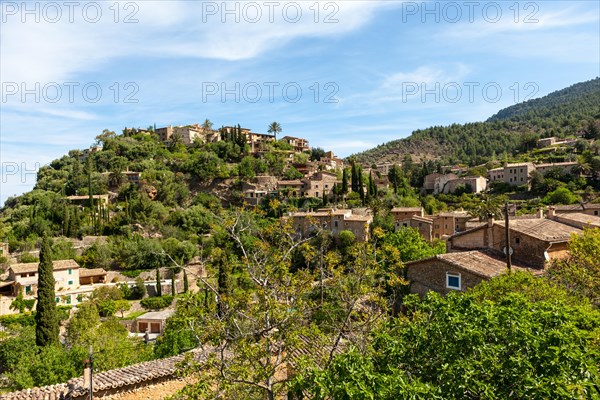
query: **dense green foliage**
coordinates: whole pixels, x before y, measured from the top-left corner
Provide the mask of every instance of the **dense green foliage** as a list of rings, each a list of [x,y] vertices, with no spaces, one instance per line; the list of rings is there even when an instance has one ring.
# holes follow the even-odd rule
[[[586,297],[597,306],[600,306],[600,228],[594,229],[585,229],[583,235],[573,235],[569,244],[570,255],[568,259],[555,261],[549,270],[549,276],[558,283],[572,291]]]
[[[405,299],[406,316],[393,321],[374,333],[372,348],[365,352],[352,351],[339,357],[325,369],[303,370],[298,378],[298,389],[302,389],[315,399],[345,399],[368,398],[388,399],[407,398],[430,399],[455,399],[474,398],[497,399],[516,398],[547,399],[597,398],[600,375],[600,312],[584,302],[573,302],[564,290],[557,289],[543,280],[523,277],[519,274],[494,279],[471,294],[450,294],[446,298],[432,292],[422,300],[411,296]],[[526,294],[520,293],[526,287]]]
[[[140,305],[146,309],[155,310],[159,310],[170,306],[173,300],[173,295],[165,295],[163,296],[146,298],[141,300]]]
[[[126,328],[113,318],[100,322],[98,310],[94,303],[84,303],[79,306],[78,311],[68,324],[66,331],[66,344],[54,343],[40,348],[36,344],[35,326],[14,324],[5,319],[1,322],[8,327],[8,337],[0,341],[0,372],[7,378],[0,387],[12,389],[18,389],[62,383],[73,377],[81,376],[89,346],[94,347],[95,371],[102,371],[121,367],[153,358],[151,348],[140,341],[129,337]]]

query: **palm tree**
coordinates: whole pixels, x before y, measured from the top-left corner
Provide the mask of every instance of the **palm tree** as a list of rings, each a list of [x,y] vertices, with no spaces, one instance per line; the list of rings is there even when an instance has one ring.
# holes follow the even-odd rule
[[[206,119],[202,125],[202,128],[205,134],[211,133],[213,125],[213,123],[208,119]]]
[[[268,133],[270,133],[274,135],[276,140],[276,135],[282,131],[282,129],[281,125],[277,122],[272,122],[268,127]]]
[[[501,218],[503,215],[502,206],[503,208],[504,198],[501,196],[496,196],[484,195],[479,203],[478,203],[468,211],[473,217],[478,217],[480,221],[485,221],[488,217]]]

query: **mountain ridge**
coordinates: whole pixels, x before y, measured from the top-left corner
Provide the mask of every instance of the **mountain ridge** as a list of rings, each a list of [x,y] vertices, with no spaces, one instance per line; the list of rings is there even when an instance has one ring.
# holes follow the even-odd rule
[[[588,81],[580,82],[542,97],[522,102],[500,110],[485,121],[443,126],[434,126],[413,131],[409,137],[390,141],[371,149],[347,157],[366,164],[401,163],[403,158],[410,154],[413,161],[423,161],[433,159],[439,159],[449,163],[462,163],[473,165],[484,163],[504,153],[514,154],[528,147],[539,138],[552,136],[565,137],[581,131],[592,121],[600,119],[600,77]],[[457,142],[463,145],[456,146]]]

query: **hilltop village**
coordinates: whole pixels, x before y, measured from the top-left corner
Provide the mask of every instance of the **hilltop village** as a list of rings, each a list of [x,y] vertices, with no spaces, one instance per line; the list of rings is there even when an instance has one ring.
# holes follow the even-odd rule
[[[198,354],[197,341],[217,342],[201,325],[229,319],[234,325],[215,328],[218,335],[231,335],[239,313],[256,320],[242,330],[273,330],[270,313],[295,336],[276,339],[290,353],[273,364],[275,369],[296,364],[302,348],[324,347],[332,356],[365,339],[350,324],[376,324],[375,315],[399,313],[403,299],[412,294],[427,298],[430,294],[468,293],[493,279],[519,272],[537,279],[572,261],[571,241],[595,241],[600,231],[599,171],[595,164],[599,139],[585,130],[568,138],[541,138],[528,153],[493,159],[482,165],[444,164],[442,160],[417,160],[408,155],[399,163],[360,164],[355,157],[338,158],[332,149],[313,148],[302,135],[283,135],[280,123],[272,122],[264,134],[236,125],[215,129],[208,119],[201,124],[123,129],[121,134],[105,130],[88,149],[76,150],[40,169],[35,190],[8,200],[2,212],[0,319],[6,339],[0,339],[0,359],[12,341],[33,340],[31,327],[40,294],[48,290],[42,265],[52,265],[51,303],[59,310],[58,335],[67,369],[55,378],[35,377],[34,369],[46,364],[43,358],[26,367],[11,357],[3,370],[7,390],[43,386],[33,391],[8,393],[3,399],[32,399],[47,392],[56,397],[85,393],[85,381],[74,379],[68,384],[59,383],[84,373],[74,354],[89,345],[104,348],[107,334],[129,353],[121,360],[108,350],[100,356],[100,369],[113,376],[138,375],[135,386],[123,378],[97,392],[101,396],[178,381],[175,364],[181,360],[180,353],[190,351],[203,360],[233,344],[227,340]],[[304,316],[293,323],[280,312],[292,306]],[[135,365],[146,361],[157,374],[149,376]],[[245,345],[256,346],[271,339],[267,335]],[[214,361],[213,367],[223,368],[230,360]],[[332,308],[326,312],[314,310],[315,304]],[[269,309],[257,310],[254,305],[270,304]],[[289,372],[282,381],[290,382],[295,375]],[[307,353],[320,354],[316,348]]]

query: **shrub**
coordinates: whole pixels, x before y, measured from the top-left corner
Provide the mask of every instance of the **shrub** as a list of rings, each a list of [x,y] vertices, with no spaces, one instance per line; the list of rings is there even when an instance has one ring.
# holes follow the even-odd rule
[[[143,308],[151,310],[156,310],[165,308],[171,305],[173,300],[173,296],[169,295],[157,297],[152,297],[141,300],[140,304]]]

